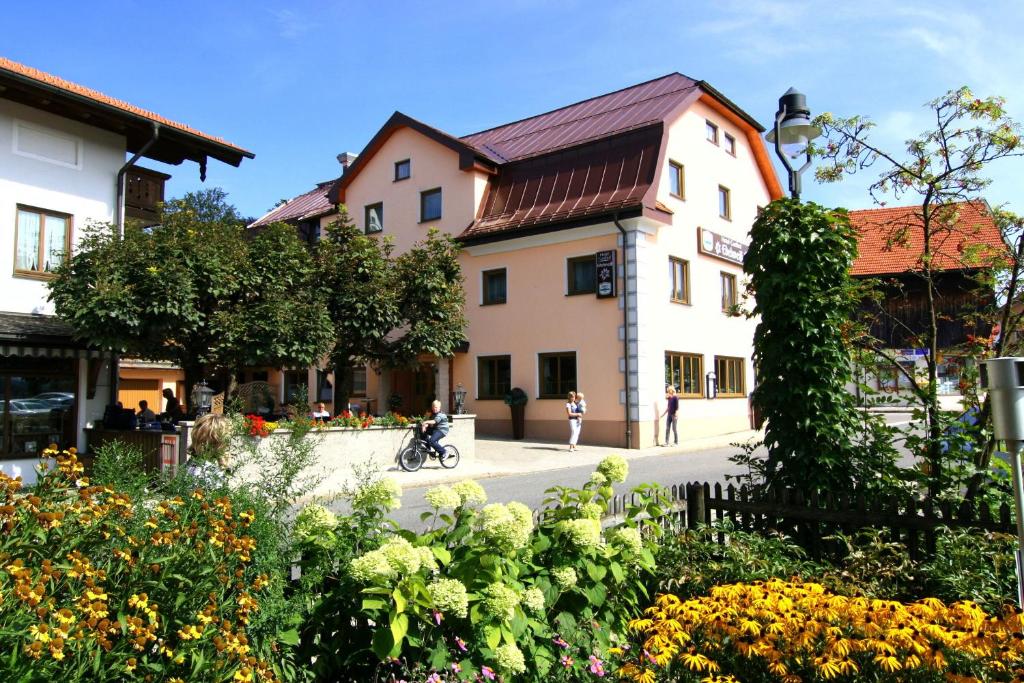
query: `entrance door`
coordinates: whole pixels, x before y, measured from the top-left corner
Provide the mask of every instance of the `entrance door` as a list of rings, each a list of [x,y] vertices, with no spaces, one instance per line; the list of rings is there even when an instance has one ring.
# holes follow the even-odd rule
[[[415,370],[393,370],[391,386],[393,394],[399,395],[403,401],[397,411],[405,415],[422,415],[428,412],[432,401],[436,398],[435,375],[432,366],[425,366]]]

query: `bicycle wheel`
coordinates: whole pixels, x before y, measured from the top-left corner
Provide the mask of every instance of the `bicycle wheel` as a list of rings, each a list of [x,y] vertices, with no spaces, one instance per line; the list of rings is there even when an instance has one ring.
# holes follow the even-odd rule
[[[457,448],[449,444],[444,446],[444,455],[439,458],[440,463],[443,468],[451,469],[457,466],[460,460],[460,454]]]
[[[417,471],[422,466],[424,459],[424,452],[412,445],[402,450],[399,456],[399,464],[402,469],[406,471],[413,472]]]

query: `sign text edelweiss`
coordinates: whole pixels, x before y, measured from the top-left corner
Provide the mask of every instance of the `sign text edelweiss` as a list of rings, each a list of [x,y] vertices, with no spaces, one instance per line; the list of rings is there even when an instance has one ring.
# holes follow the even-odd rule
[[[741,266],[749,246],[740,242],[713,232],[703,228],[698,228],[698,246],[700,252]]]

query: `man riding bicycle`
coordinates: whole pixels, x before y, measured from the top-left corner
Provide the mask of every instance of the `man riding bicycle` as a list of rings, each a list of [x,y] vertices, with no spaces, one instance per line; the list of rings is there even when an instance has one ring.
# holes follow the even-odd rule
[[[421,431],[425,436],[424,438],[426,442],[437,454],[440,459],[444,460],[444,449],[439,443],[442,438],[447,435],[450,427],[449,421],[447,415],[441,411],[441,402],[435,399],[431,405],[431,417],[421,422]]]

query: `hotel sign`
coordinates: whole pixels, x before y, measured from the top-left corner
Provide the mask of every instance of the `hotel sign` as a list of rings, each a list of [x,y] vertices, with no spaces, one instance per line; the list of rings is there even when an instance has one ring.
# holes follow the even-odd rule
[[[596,266],[596,294],[597,298],[612,298],[616,296],[616,257],[617,251],[613,250],[597,252],[595,256]]]
[[[742,265],[748,246],[740,242],[713,232],[703,228],[698,228],[698,248],[701,253],[735,264]]]

